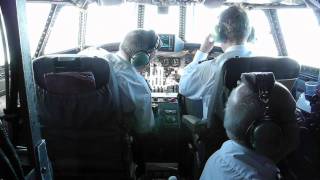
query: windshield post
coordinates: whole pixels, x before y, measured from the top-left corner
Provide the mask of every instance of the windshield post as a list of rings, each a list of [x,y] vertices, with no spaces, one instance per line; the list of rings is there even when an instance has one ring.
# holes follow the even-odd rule
[[[145,5],[141,4],[139,4],[138,7],[138,15],[137,24],[137,28],[139,28],[143,29],[144,27],[144,21],[145,9]]]
[[[277,48],[278,50],[278,55],[281,56],[287,56],[288,54],[282,32],[278,17],[277,12],[275,9],[266,9],[264,11],[266,15],[270,25],[272,34]]]
[[[86,36],[87,19],[87,9],[82,9],[80,10],[79,19],[79,27],[78,40],[78,44],[80,51],[84,49],[86,44],[85,38]]]
[[[179,13],[180,11],[179,18],[179,37],[184,41],[185,41],[186,25],[186,13],[187,9],[185,5],[180,5]]]
[[[27,144],[28,156],[33,169],[29,172],[35,172],[39,179],[52,179],[47,153],[45,140],[41,138],[40,125],[38,116],[37,99],[35,85],[33,76],[32,65],[29,46],[27,26],[26,9],[26,0],[0,0],[0,6],[3,11],[3,15],[6,29],[7,35],[8,44],[10,55],[11,82],[9,107],[5,113],[13,116],[12,122],[18,124],[20,118],[24,124],[28,128],[24,129],[18,128],[13,129],[13,134],[19,135],[23,135],[23,138],[14,140],[13,144],[21,142]],[[20,177],[19,179],[24,179]]]

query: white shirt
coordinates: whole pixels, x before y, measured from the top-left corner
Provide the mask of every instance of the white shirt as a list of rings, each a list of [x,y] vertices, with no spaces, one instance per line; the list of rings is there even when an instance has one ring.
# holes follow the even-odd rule
[[[208,108],[210,99],[213,89],[215,81],[215,74],[218,68],[218,64],[222,63],[228,59],[238,56],[241,57],[245,57],[252,56],[252,52],[244,45],[235,45],[227,48],[225,52],[217,57],[216,60],[210,61],[205,61],[199,64],[198,62],[206,59],[208,55],[207,53],[204,53],[198,50],[195,55],[192,62],[185,67],[179,83],[179,93],[185,96],[190,99],[197,100],[202,100],[203,104],[203,120],[207,119]]]
[[[122,111],[125,115],[126,114],[134,113],[134,122],[131,123],[135,132],[140,133],[145,133],[151,131],[155,123],[152,109],[151,100],[151,92],[149,87],[143,76],[138,72],[130,62],[121,57],[119,53],[114,54],[109,52],[102,49],[91,48],[85,50],[80,53],[85,55],[102,57],[107,59],[110,64],[111,69],[114,73],[119,89],[120,102]]]
[[[275,164],[269,159],[231,140],[227,140],[229,141],[224,142],[221,148],[212,155],[211,156],[206,163],[205,167],[199,180],[273,180],[277,179],[277,176],[279,171]]]

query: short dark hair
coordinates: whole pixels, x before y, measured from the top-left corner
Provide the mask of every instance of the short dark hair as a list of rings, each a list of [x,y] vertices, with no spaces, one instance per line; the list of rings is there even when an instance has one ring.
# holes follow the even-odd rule
[[[241,43],[247,39],[251,31],[251,27],[250,25],[249,18],[246,12],[242,7],[238,6],[231,6],[221,13],[219,21],[220,33],[225,37],[223,37],[223,41],[225,41],[234,42],[238,44]]]
[[[132,31],[131,31],[127,34],[123,40],[120,45],[120,49],[124,51],[129,57],[131,57],[136,53],[140,51],[143,51],[148,52],[158,47],[154,47],[156,46],[158,39],[158,35],[152,30],[137,29]]]

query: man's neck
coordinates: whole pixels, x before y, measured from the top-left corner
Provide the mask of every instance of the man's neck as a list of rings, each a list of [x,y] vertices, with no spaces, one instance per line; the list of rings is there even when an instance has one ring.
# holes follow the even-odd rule
[[[248,146],[248,143],[244,141],[238,140],[231,140],[238,144],[246,148],[251,151],[252,151],[261,156],[263,156],[263,157],[268,159],[275,164],[278,162],[280,162],[275,160],[271,157],[268,157],[268,155],[258,152],[251,148],[249,144]]]
[[[121,50],[120,49],[117,53],[118,56],[120,57],[124,60],[129,61],[129,58],[127,54]]]
[[[240,43],[232,42],[226,42],[221,44],[221,48],[222,48],[224,52],[230,47],[238,45],[243,45],[246,43],[244,42]]]

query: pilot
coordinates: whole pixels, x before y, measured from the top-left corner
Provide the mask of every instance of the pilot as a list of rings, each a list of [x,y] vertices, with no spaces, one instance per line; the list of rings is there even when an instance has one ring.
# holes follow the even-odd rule
[[[214,77],[218,64],[222,63],[228,59],[236,56],[241,57],[247,57],[252,55],[252,52],[247,48],[246,43],[251,32],[251,28],[248,16],[244,9],[238,6],[231,6],[222,12],[220,16],[218,25],[214,29],[214,33],[207,36],[204,42],[196,53],[191,63],[185,67],[184,72],[180,78],[179,87],[179,93],[190,99],[197,100],[202,100],[203,104],[203,119],[207,119],[207,114],[210,97],[215,82]],[[204,61],[212,49],[215,41],[220,42],[224,53],[217,57],[215,61]]]
[[[150,61],[154,56],[157,50],[161,45],[161,41],[157,34],[152,30],[137,29],[128,33],[120,44],[118,53],[113,54],[109,54],[106,56],[107,60],[111,63],[119,86],[120,96],[120,101],[122,106],[122,110],[124,114],[133,112],[135,121],[130,124],[132,126],[135,133],[146,133],[151,131],[154,125],[154,117],[151,102],[151,91],[149,86],[145,79],[141,74],[149,64]]]
[[[282,159],[298,145],[298,133],[297,122],[295,114],[295,101],[288,89],[278,82],[274,82],[274,78],[272,73],[267,74],[251,73],[244,73],[241,77],[241,82],[239,86],[233,90],[228,99],[225,111],[224,126],[230,140],[224,142],[220,149],[215,152],[208,160],[203,171],[200,179],[203,180],[252,179],[270,180],[277,179],[281,179],[281,174],[275,164]]]
[[[143,154],[144,149],[144,145],[143,141],[147,140],[146,136],[148,137],[153,128],[155,123],[151,101],[151,90],[149,85],[141,73],[143,73],[149,64],[151,59],[155,56],[156,51],[160,48],[162,43],[158,35],[152,30],[137,29],[128,33],[120,44],[119,51],[115,54],[108,54],[106,58],[112,64],[119,86],[121,104],[123,113],[129,115],[128,120],[133,120],[129,126],[131,126],[135,137],[132,147],[133,148],[134,160],[137,166],[135,172],[137,177],[139,177],[145,173],[145,162]],[[134,120],[130,115],[133,111]]]
[[[129,125],[133,132],[139,134],[144,134],[150,132],[154,125],[154,117],[151,102],[151,93],[149,85],[141,74],[149,64],[150,61],[154,56],[157,50],[161,45],[161,41],[157,34],[152,30],[136,29],[126,34],[123,40],[120,44],[118,53],[110,53],[102,49],[89,48],[81,52],[80,54],[99,56],[107,59],[112,66],[119,89],[119,93],[122,112],[127,118],[126,119],[130,120]],[[131,117],[133,112],[134,118]]]

